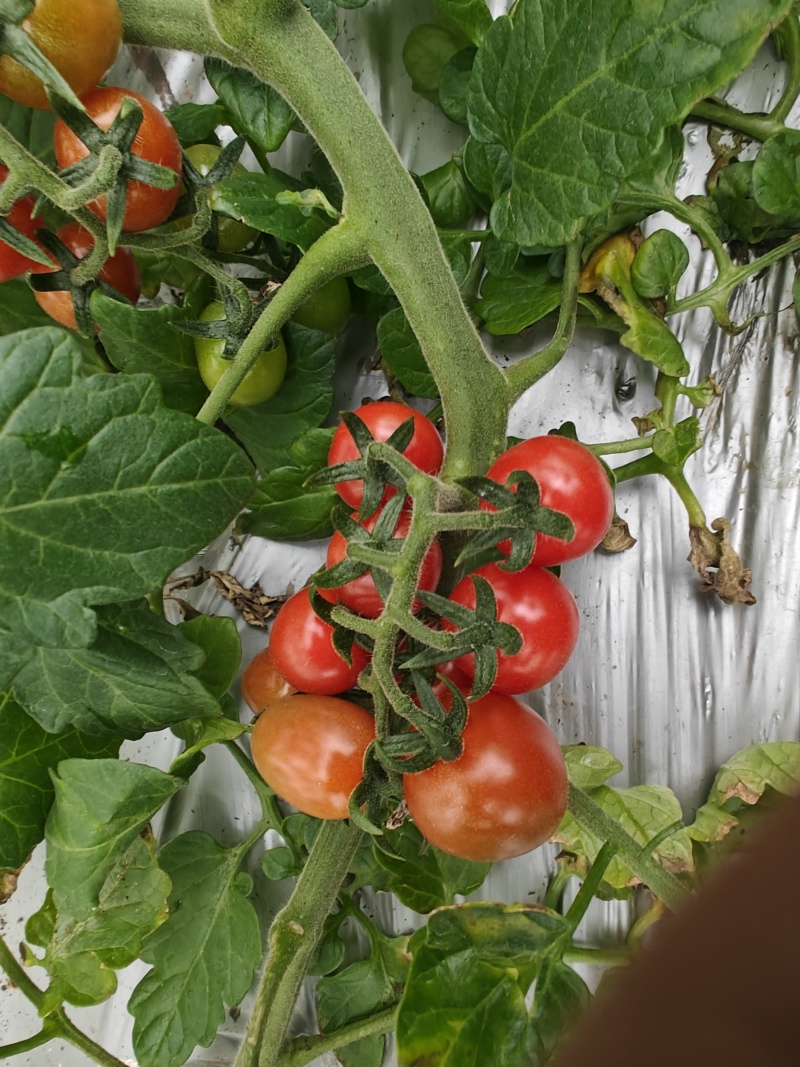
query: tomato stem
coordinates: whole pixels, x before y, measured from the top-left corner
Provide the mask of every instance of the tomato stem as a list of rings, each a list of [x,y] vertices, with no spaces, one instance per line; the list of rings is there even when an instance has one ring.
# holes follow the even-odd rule
[[[573,934],[583,918],[601,883],[606,870],[616,854],[617,850],[616,842],[609,840],[605,842],[592,865],[565,917]]]
[[[398,1010],[398,1004],[363,1019],[350,1023],[329,1034],[297,1037],[286,1044],[286,1049],[277,1061],[276,1067],[304,1067],[327,1052],[332,1052],[345,1047],[365,1037],[387,1033],[394,1029]]]
[[[723,101],[715,99],[702,100],[692,109],[691,116],[714,124],[736,130],[762,142],[774,134],[782,131],[785,127],[783,122],[770,116],[743,112]]]

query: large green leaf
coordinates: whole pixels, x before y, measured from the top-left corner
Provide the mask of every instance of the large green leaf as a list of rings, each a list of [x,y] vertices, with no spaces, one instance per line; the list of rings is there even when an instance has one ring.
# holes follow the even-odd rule
[[[99,901],[100,892],[112,867],[146,826],[152,817],[185,783],[152,767],[126,761],[107,759],[61,761],[54,776],[55,802],[47,819],[45,836],[47,843],[46,873],[59,913],[78,921],[87,919]]]
[[[666,0],[620,5],[618,0],[596,0],[589,9],[583,0],[521,0],[514,15],[496,20],[485,37],[475,63],[469,94],[470,129],[482,142],[503,145],[512,158],[512,180],[491,211],[492,230],[502,239],[528,246],[557,247],[576,237],[586,220],[609,209],[624,181],[635,175],[641,184],[657,178],[658,170],[653,161],[667,128],[683,120],[695,102],[729,81],[748,63],[770,30],[793,8],[792,0]]]
[[[256,914],[248,899],[252,884],[248,875],[240,871],[241,850],[224,848],[204,832],[189,832],[173,840],[160,852],[159,863],[172,880],[168,920],[148,939],[141,957],[153,967],[134,991],[128,1006],[135,1019],[133,1041],[138,1062],[144,1067],[178,1067],[186,1061],[196,1045],[210,1045],[225,1014],[225,1006],[236,1006],[248,990],[256,967],[261,959],[261,938]]]
[[[40,646],[50,649],[87,649],[97,638],[97,621],[89,606],[137,598],[160,586],[170,571],[222,532],[246,501],[253,487],[253,471],[241,450],[223,434],[163,405],[157,384],[149,375],[87,375],[82,352],[65,332],[49,328],[21,332],[0,340],[0,686],[6,689]]]
[[[307,208],[293,200],[286,202],[281,199],[282,194],[302,191],[303,185],[273,170],[270,174],[235,175],[220,182],[213,190],[210,199],[212,208],[239,220],[256,229],[296,245],[305,251],[333,224],[333,220],[319,210]]]
[[[720,805],[734,798],[749,804],[755,804],[768,788],[789,795],[795,792],[800,781],[800,743],[792,741],[766,743],[741,750],[723,764],[716,776],[709,795],[709,801]]]
[[[275,89],[267,85],[249,71],[231,66],[222,60],[211,58],[205,60],[205,70],[210,83],[227,109],[229,122],[238,133],[247,137],[267,153],[279,149],[287,135],[297,122],[294,112]]]
[[[9,695],[0,698],[0,871],[16,871],[24,864],[30,852],[43,837],[45,821],[54,797],[54,789],[49,773],[62,760],[75,757],[114,756],[120,743],[83,735],[73,730],[57,735],[44,731]]]
[[[282,330],[287,347],[288,363],[286,378],[275,395],[263,403],[249,407],[228,407],[224,416],[225,421],[235,433],[262,472],[293,464],[292,446],[308,429],[319,427],[329,414],[333,401],[332,378],[335,365],[335,345],[329,334],[288,323]]]

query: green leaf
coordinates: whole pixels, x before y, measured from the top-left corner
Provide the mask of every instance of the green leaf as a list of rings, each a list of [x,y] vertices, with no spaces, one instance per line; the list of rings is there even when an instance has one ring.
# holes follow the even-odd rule
[[[338,33],[338,21],[337,0],[301,0],[331,40],[335,39]]]
[[[165,402],[169,407],[195,415],[209,394],[199,374],[193,339],[172,326],[191,317],[188,311],[169,305],[153,310],[141,310],[98,292],[92,296],[92,313],[100,329],[100,336],[110,361],[117,369],[127,373],[150,373],[156,378],[162,390]]]
[[[100,891],[119,856],[127,850],[152,817],[185,783],[149,766],[113,759],[69,759],[61,762],[53,775],[55,802],[47,819],[45,835],[47,843],[46,872],[59,913],[78,921],[87,919],[99,902]]]
[[[513,18],[499,17],[486,34],[475,65],[469,96],[470,129],[482,142],[503,145],[512,157],[512,179],[491,212],[492,229],[501,239],[527,246],[559,247],[578,236],[586,220],[608,210],[624,181],[634,175],[645,186],[659,177],[655,159],[667,129],[684,119],[695,102],[723,86],[750,61],[767,34],[792,8],[792,0],[673,0],[668,4],[627,4],[622,10],[616,0],[598,0],[588,19],[584,4],[559,0],[521,0]]]
[[[443,16],[449,19],[457,25],[475,45],[479,45],[492,24],[492,17],[485,0],[433,0]]]
[[[563,752],[570,782],[580,789],[587,790],[600,786],[623,769],[623,764],[607,750],[596,746],[581,745],[563,746]]]
[[[430,212],[437,226],[448,228],[460,228],[468,222],[476,210],[476,204],[463,176],[461,169],[455,160],[451,159],[440,167],[423,175],[419,179],[426,195]]]
[[[334,429],[313,429],[308,430],[292,444],[290,451],[296,465],[274,468],[261,480],[246,512],[241,516],[238,527],[241,531],[280,541],[299,541],[326,537],[332,533],[331,512],[339,498],[333,486],[305,486],[306,481],[325,467]]]
[[[14,684],[15,695],[43,728],[57,734],[71,726],[90,734],[135,738],[192,717],[209,717],[219,714],[219,701],[207,691],[195,675],[203,666],[204,654],[177,629],[155,614],[144,600],[134,604],[110,605],[96,610],[97,636],[90,647],[51,647],[43,644],[33,649],[32,656],[17,675]]]
[[[739,823],[738,818],[712,802],[703,805],[697,810],[694,823],[687,827],[687,834],[694,841],[709,844],[715,844],[723,840]]]
[[[205,61],[206,75],[228,113],[227,121],[237,133],[247,137],[266,152],[276,151],[297,122],[294,112],[276,90],[259,79],[249,71],[231,66],[222,60],[208,57]]]
[[[251,407],[227,408],[224,418],[262,472],[293,464],[292,447],[308,429],[319,427],[329,414],[333,401],[332,378],[335,366],[335,345],[329,334],[288,323],[282,330],[288,353],[287,374],[280,388],[269,400]]]
[[[753,185],[754,162],[732,163],[721,172],[716,187],[712,189],[710,198],[700,198],[692,205],[711,215],[712,225],[716,214],[718,221],[714,227],[726,241],[736,237],[752,244],[789,237],[800,229],[800,213],[773,215],[763,210],[756,200]]]
[[[202,753],[204,749],[214,744],[235,740],[249,731],[247,725],[234,720],[227,713],[220,718],[190,720],[180,725],[180,734],[186,743],[186,748],[173,762],[170,768],[171,774],[187,778],[192,774],[203,758]],[[238,708],[232,700],[233,706],[231,710],[238,715]],[[225,700],[229,698],[223,698],[223,707]]]
[[[411,394],[422,397],[437,398],[439,394],[434,379],[428,368],[418,342],[402,308],[395,308],[383,316],[378,324],[377,333],[382,358],[391,372]]]
[[[481,296],[476,305],[477,314],[485,320],[484,327],[488,333],[495,335],[515,334],[554,311],[561,302],[561,283],[552,276],[545,262],[520,260],[509,274],[501,277],[491,274],[485,276],[481,290]]]
[[[531,1026],[541,1043],[545,1057],[549,1056],[562,1036],[589,1005],[591,997],[588,987],[578,974],[560,960],[551,957],[545,960],[537,976],[534,1005],[531,1014]]]
[[[42,909],[28,920],[25,936],[33,943],[47,949],[43,963],[56,987],[48,992],[79,1006],[101,1003],[116,990],[116,979],[112,971],[127,966],[139,957],[145,937],[154,931],[167,917],[167,899],[170,889],[169,877],[156,865],[153,839],[138,836],[112,866],[99,893],[98,905],[81,921],[57,913],[52,890],[48,895]]]
[[[652,446],[654,454],[666,464],[676,467],[682,467],[688,457],[699,449],[702,444],[699,421],[695,416],[691,416],[673,427],[663,428],[657,431],[653,439]]]
[[[204,652],[204,662],[195,672],[199,681],[213,696],[220,698],[229,690],[235,680],[241,661],[242,649],[235,619],[229,617],[201,615],[183,622],[177,627],[181,633]]]
[[[631,268],[631,277],[635,288],[640,296],[651,298],[673,295],[679,281],[689,264],[689,252],[682,240],[675,234],[668,230],[662,229],[651,234],[638,249]]]
[[[64,331],[46,328],[0,338],[0,565],[0,688],[6,688],[40,647],[52,650],[89,648],[97,638],[97,620],[87,606],[137,598],[161,586],[168,573],[221,533],[247,500],[253,485],[253,472],[244,454],[225,435],[163,405],[156,381],[144,375],[87,374],[81,350]]]
[[[439,910],[429,918],[422,944],[417,946],[397,1019],[398,1063],[403,1067],[424,1063],[428,1067],[457,1064],[461,1067],[516,1067],[537,1062],[538,1039],[530,1026],[524,997],[537,971],[542,954],[566,932],[565,919],[556,913],[536,906],[477,903]]]
[[[217,143],[216,130],[218,126],[232,126],[234,120],[226,107],[221,103],[199,104],[189,102],[174,106],[163,113],[175,130],[182,145],[187,146],[194,144]]]
[[[467,895],[480,887],[489,872],[490,864],[459,859],[426,844],[418,830],[409,822],[395,831],[387,831],[383,837],[373,839],[374,856],[380,866],[391,874],[390,889],[406,906],[419,913],[426,914],[438,908],[452,903],[456,894]]]
[[[56,793],[49,773],[64,759],[115,756],[119,746],[119,741],[110,742],[81,734],[73,730],[57,735],[45,732],[8,694],[0,698],[0,871],[16,871],[23,866],[33,848],[43,838],[45,821]]]
[[[722,765],[716,776],[709,794],[709,802],[721,805],[734,798],[750,805],[756,804],[768,788],[789,796],[795,792],[800,781],[800,742],[785,741],[767,743],[747,748],[738,752]]]
[[[186,1061],[196,1045],[209,1046],[225,1016],[225,1007],[237,1006],[248,990],[262,955],[260,931],[256,913],[248,899],[253,881],[241,871],[242,849],[225,849],[206,833],[189,832],[171,841],[160,853],[159,862],[172,881],[168,920],[148,939],[141,957],[153,967],[132,993],[128,1009],[134,1017],[133,1044],[138,1061],[151,1067],[178,1067]]]
[[[462,159],[466,176],[472,186],[486,197],[490,204],[498,199],[511,181],[513,170],[511,157],[506,149],[500,144],[486,144],[473,137],[469,137],[462,151]]]
[[[766,139],[753,164],[752,172],[753,192],[756,201],[763,210],[773,215],[796,217],[800,216],[800,130],[786,129]]]
[[[269,880],[281,880],[291,877],[295,877],[299,874],[301,869],[294,851],[286,846],[276,846],[264,852],[261,863],[262,869]]]
[[[29,285],[23,279],[13,279],[0,285],[0,336],[37,327],[46,326],[52,329],[54,325],[52,318],[44,312],[38,304]],[[68,335],[73,343],[83,354],[84,369],[86,373],[106,372],[108,368],[98,354],[93,340],[85,339],[70,331]],[[0,94],[0,102],[4,99]]]
[[[682,377],[689,373],[690,368],[680,343],[665,322],[646,307],[627,305],[628,309],[627,317],[622,315],[629,328],[620,337],[621,343],[646,360],[652,363],[667,376]],[[621,309],[614,308],[619,314]]]
[[[53,131],[57,116],[54,111],[28,107],[15,101],[4,95],[0,95],[0,124],[38,158],[52,167],[55,163],[53,140]]]
[[[451,58],[462,49],[463,45],[452,33],[440,26],[424,24],[413,27],[406,40],[402,52],[404,65],[411,79],[414,91],[435,101],[444,68]]]
[[[673,792],[666,787],[649,785],[626,788],[613,788],[603,785],[590,791],[589,795],[605,812],[613,818],[638,842],[644,846],[665,829],[682,820],[681,807]],[[567,812],[553,840],[563,844],[565,851],[575,858],[575,866],[585,874],[587,863],[593,863],[604,842],[589,832]],[[694,867],[691,842],[685,828],[679,828],[656,847],[652,855],[668,870],[675,874],[692,872]],[[617,891],[638,884],[638,880],[619,857],[614,857],[604,876],[604,882]]]
[[[469,85],[476,52],[476,48],[465,48],[453,55],[442,70],[438,92],[438,103],[445,115],[453,121],[466,126],[468,119],[467,102]]]
[[[333,223],[328,215],[317,210],[311,212],[295,203],[284,203],[279,198],[280,193],[302,191],[302,185],[273,170],[270,174],[251,173],[231,176],[215,186],[209,199],[212,208],[259,230],[291,243],[306,251]]]

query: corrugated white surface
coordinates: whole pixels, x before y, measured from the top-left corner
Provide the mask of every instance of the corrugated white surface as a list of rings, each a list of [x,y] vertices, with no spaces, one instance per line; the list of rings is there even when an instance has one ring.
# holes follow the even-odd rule
[[[746,284],[733,306],[733,318],[742,322],[754,307],[766,312],[738,337],[725,337],[704,312],[684,318],[679,329],[697,382],[712,372],[726,391],[702,416],[706,445],[689,463],[686,472],[710,519],[723,514],[733,521],[733,542],[754,572],[755,608],[728,607],[697,592],[697,581],[686,560],[688,549],[685,510],[667,485],[653,479],[620,487],[617,506],[639,542],[631,552],[614,557],[596,554],[564,567],[564,577],[578,599],[582,618],[581,642],[560,679],[536,694],[534,701],[566,743],[583,741],[608,747],[626,764],[619,781],[665,783],[677,791],[687,815],[704,796],[715,768],[737,749],[757,741],[800,738],[799,606],[800,448],[797,431],[797,328],[786,269],[777,268],[764,278]],[[409,165],[422,172],[445,161],[463,137],[433,106],[413,94],[402,65],[401,48],[409,28],[431,16],[430,4],[416,0],[372,0],[363,10],[344,13],[340,47]],[[599,334],[581,336],[556,370],[513,410],[510,432],[522,435],[544,432],[565,419],[575,420],[584,441],[612,440],[631,435],[630,417],[654,408],[652,369]],[[201,826],[224,841],[240,837],[255,819],[255,799],[225,753],[212,750],[203,768],[167,812],[162,831],[166,837]],[[224,537],[205,554],[204,563],[232,571],[245,586],[259,578],[266,592],[282,592],[289,583],[300,585],[325,555],[321,542],[292,548],[250,539],[236,549]],[[130,1022],[123,1006],[144,968],[133,968],[121,977],[119,996],[93,1012],[73,1011],[75,1020],[130,1064]],[[480,895],[489,899],[532,900],[544,890],[550,851],[496,866]],[[379,377],[359,375],[360,362],[372,356],[370,343],[356,350],[344,339],[339,400],[342,406],[383,390]],[[736,90],[735,103],[755,109],[771,106],[782,77],[768,52]],[[21,935],[20,914],[29,914],[44,893],[39,855],[23,876],[17,897],[2,911],[6,935],[13,946]],[[177,99],[210,99],[198,60],[162,56],[170,89]],[[628,904],[593,905],[586,931],[608,943],[622,938],[629,922]],[[23,1037],[35,1028],[30,1006],[17,993],[5,992],[0,1003],[0,1029],[6,1041]],[[228,1021],[211,1049],[197,1051],[193,1064],[230,1064],[248,1013],[246,1001],[239,1022]],[[709,160],[702,129],[693,133],[679,193],[701,192]],[[85,1064],[83,1055],[53,1044],[17,1060],[32,1067]],[[177,749],[168,733],[129,748],[132,757],[166,766]],[[419,919],[384,896],[375,903],[378,917],[388,929],[409,930]],[[257,902],[266,924],[285,897],[284,886],[270,886],[256,872]],[[692,263],[685,287],[694,288],[713,278],[713,262],[691,238]],[[147,76],[121,60],[116,80],[147,91]],[[167,104],[168,91],[149,58],[138,56],[159,96]],[[623,403],[616,398],[616,385],[633,376],[638,380],[637,396]],[[241,628],[246,660],[264,643],[261,633]],[[211,593],[197,601],[202,610],[226,614],[227,604]],[[283,166],[305,148],[297,136],[283,153]],[[311,1019],[310,998],[296,1020],[299,1030]],[[660,216],[656,225],[669,225],[685,236],[681,226]],[[330,1056],[315,1062],[332,1067]]]

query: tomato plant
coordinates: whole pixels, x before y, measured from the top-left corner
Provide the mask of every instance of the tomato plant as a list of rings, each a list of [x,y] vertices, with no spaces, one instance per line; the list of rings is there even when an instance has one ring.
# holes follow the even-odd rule
[[[141,292],[141,285],[138,264],[128,248],[119,247],[115,254],[107,259],[99,271],[98,278],[135,305]],[[77,329],[73,297],[68,290],[34,291],[37,302],[53,319],[70,329]],[[65,246],[81,260],[90,253],[94,245],[94,241],[90,233],[79,224],[73,222],[57,231],[57,236]],[[56,271],[59,267],[48,268],[40,264],[31,264],[31,273],[38,274]]]
[[[328,696],[298,694],[285,697],[265,708],[254,724],[251,743],[253,759],[260,774],[276,793],[301,811],[320,819],[343,819],[347,817],[350,795],[361,780],[364,755],[375,734],[374,720],[364,709],[351,702]]]
[[[253,242],[258,231],[234,219],[219,215],[217,225],[217,246],[220,252],[233,253],[241,251]],[[191,163],[202,176],[206,176],[217,161],[221,151],[218,146],[206,144],[194,144],[185,149],[186,155]],[[238,161],[233,168],[232,174],[247,174],[247,169]],[[182,225],[188,225],[188,219],[185,224],[181,219]]]
[[[288,683],[278,672],[273,665],[269,647],[263,649],[253,657],[243,671],[241,679],[242,696],[252,711],[257,714],[271,704],[296,692],[295,688]]]
[[[451,762],[439,761],[426,771],[403,776],[403,791],[412,819],[427,839],[439,849],[466,860],[493,861],[524,854],[539,846],[556,831],[567,807],[567,772],[556,735],[535,711],[510,696],[493,693],[473,703],[462,735],[463,753]]]
[[[349,321],[351,310],[351,301],[348,283],[344,277],[337,277],[321,286],[293,313],[292,320],[304,326],[337,335],[342,331]]]
[[[93,88],[112,64],[119,50],[122,37],[121,18],[117,0],[35,0],[33,10],[22,20],[21,27],[39,50],[52,64],[78,96]],[[18,102],[34,108],[47,108],[49,104],[43,84],[39,78],[7,54],[0,57],[0,91]]]
[[[331,627],[316,615],[311,604],[309,590],[302,590],[286,601],[276,616],[270,636],[270,654],[274,667],[283,678],[301,692],[328,695],[338,694],[354,686],[361,671],[368,661],[368,654],[355,643],[351,650],[352,665],[348,665],[334,648]]]
[[[8,223],[25,236],[34,239],[39,219],[35,212],[35,200],[29,195],[20,198],[11,207],[6,216]],[[20,275],[31,269],[34,261],[23,255],[4,242],[0,241],[0,282],[7,281]],[[0,164],[0,182],[5,181],[9,170]]]
[[[123,101],[127,97],[134,99],[142,107],[143,119],[131,145],[133,154],[145,160],[166,167],[181,175],[181,148],[173,127],[163,113],[144,97],[130,90],[113,87],[102,87],[89,92],[81,99],[89,116],[100,129],[107,131],[118,114]],[[130,181],[127,186],[123,224],[123,231],[136,232],[156,227],[168,219],[180,195],[180,181],[170,189],[160,189],[140,181]],[[90,151],[71,128],[60,118],[54,128],[55,153],[59,167],[67,168],[87,157]],[[106,198],[102,196],[86,204],[88,208],[101,219],[106,219]]]
[[[260,403],[274,395],[284,380],[287,366],[287,352],[283,337],[279,334],[273,346],[262,351],[257,360],[230,398],[230,403],[246,407]],[[230,364],[223,356],[225,344],[223,339],[196,337],[194,343],[199,372],[209,391],[214,388]],[[214,301],[201,312],[199,319],[203,322],[219,321],[225,319],[225,308],[221,301]]]

